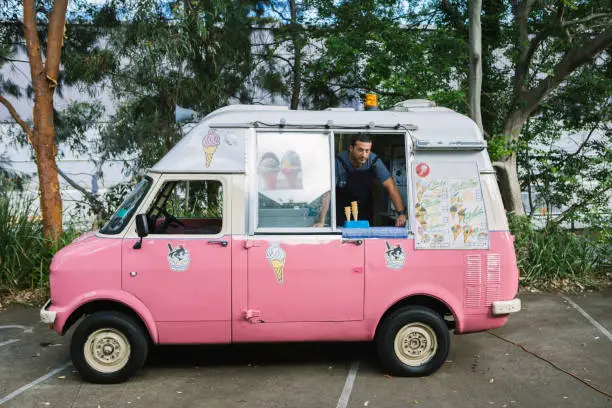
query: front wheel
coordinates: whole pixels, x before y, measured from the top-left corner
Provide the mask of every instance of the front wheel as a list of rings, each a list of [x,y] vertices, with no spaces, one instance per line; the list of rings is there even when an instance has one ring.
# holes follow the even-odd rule
[[[97,312],[86,317],[84,321],[77,327],[73,335],[71,345],[71,358],[75,367],[86,381],[105,384],[122,382],[133,376],[146,360],[148,352],[148,341],[143,329],[133,318],[119,312],[107,311],[105,312]]]
[[[377,350],[382,363],[387,370],[392,374],[400,376],[426,376],[438,370],[447,358],[450,348],[450,335],[449,330],[443,318],[438,314],[428,308],[415,306],[400,309],[394,312],[383,321],[376,337]]]

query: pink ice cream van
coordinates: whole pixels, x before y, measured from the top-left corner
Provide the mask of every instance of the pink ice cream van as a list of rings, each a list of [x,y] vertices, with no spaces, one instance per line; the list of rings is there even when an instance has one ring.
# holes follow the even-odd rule
[[[40,311],[41,318],[63,336],[76,323],[70,350],[72,361],[85,380],[100,383],[120,382],[132,377],[145,362],[151,345],[321,341],[375,341],[384,372],[406,376],[429,376],[443,364],[449,352],[451,336],[503,327],[510,313],[519,311],[518,272],[513,245],[495,176],[481,132],[470,118],[426,101],[410,99],[386,111],[361,111],[334,108],[321,111],[290,111],[286,107],[233,105],[216,110],[201,121],[139,182],[103,228],[79,238],[56,254],[50,269],[51,298]]]

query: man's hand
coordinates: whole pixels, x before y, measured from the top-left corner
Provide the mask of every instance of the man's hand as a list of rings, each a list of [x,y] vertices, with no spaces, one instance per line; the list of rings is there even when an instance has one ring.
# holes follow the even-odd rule
[[[396,227],[403,227],[405,226],[407,221],[407,216],[404,214],[402,214],[398,216],[396,220]]]
[[[324,227],[324,222],[315,222],[317,223],[313,224],[313,228],[320,228]]]

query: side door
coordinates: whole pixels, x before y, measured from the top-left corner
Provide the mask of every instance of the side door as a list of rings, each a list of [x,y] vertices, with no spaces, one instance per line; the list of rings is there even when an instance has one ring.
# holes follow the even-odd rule
[[[334,322],[363,320],[364,290],[364,246],[361,240],[343,240],[340,232],[332,227],[334,210],[333,205],[333,181],[331,133],[319,131],[258,131],[252,148],[256,153],[255,168],[250,169],[252,176],[249,184],[250,194],[249,207],[251,236],[247,242],[248,286],[248,308],[250,315],[266,322]],[[319,224],[322,208],[328,211],[323,224]]]
[[[357,321],[363,319],[364,288],[364,246],[361,240],[343,240],[338,236],[334,237],[282,236],[272,236],[258,237],[250,243],[252,247],[248,249],[248,308],[255,311],[259,318],[267,323],[280,322],[310,322]]]
[[[229,213],[230,203],[229,180],[220,175],[163,175],[156,185],[157,191],[141,206],[140,213],[146,213],[149,220],[150,235],[144,238],[140,248],[135,250],[134,245],[138,240],[133,224],[122,245],[122,286],[124,290],[136,296],[149,308],[158,326],[160,342],[169,343],[230,342],[231,282],[231,230]]]

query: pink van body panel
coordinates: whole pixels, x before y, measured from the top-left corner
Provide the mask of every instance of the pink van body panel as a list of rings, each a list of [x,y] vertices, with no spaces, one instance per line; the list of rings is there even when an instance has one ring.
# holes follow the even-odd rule
[[[212,239],[202,238],[146,237],[140,249],[132,248],[137,239],[124,239],[122,246],[122,266],[121,277],[123,290],[134,295],[147,305],[158,327],[160,340],[165,343],[229,343],[231,339],[231,236]],[[188,251],[190,261],[185,270],[172,269],[169,258],[169,246],[175,249],[181,247]],[[228,246],[219,245],[214,242],[226,241]]]
[[[327,241],[299,240],[277,236],[254,240],[228,236],[212,240],[205,238],[146,237],[140,249],[132,249],[136,239],[113,239],[90,236],[76,241],[57,253],[51,267],[52,304],[50,310],[58,312],[55,327],[60,334],[69,315],[80,306],[93,300],[106,299],[123,303],[134,310],[144,321],[155,343],[169,344],[292,341],[352,341],[371,340],[384,313],[396,303],[410,296],[423,295],[437,299],[448,307],[456,320],[456,333],[466,333],[500,327],[506,322],[507,316],[491,316],[491,301],[514,299],[517,292],[518,272],[510,232],[490,232],[490,250],[414,250],[413,239],[364,239],[360,245],[336,239]],[[272,241],[284,250],[285,260],[281,282],[265,255]],[[173,249],[181,246],[189,252],[190,262],[185,270],[174,270],[170,265],[168,243]],[[386,250],[398,244],[406,255],[403,266],[390,267],[385,256]],[[226,240],[227,246],[217,245]]]
[[[296,243],[278,236],[273,238],[273,242],[279,242],[286,255],[282,282],[278,280],[272,267],[266,256],[266,251],[270,244],[265,241],[251,241],[252,247],[248,249],[248,264],[247,282],[249,306],[263,312],[261,319],[268,323],[290,322],[359,321],[363,320],[364,266],[364,245],[359,246],[349,243],[343,243],[338,239],[319,244],[309,243]]]
[[[50,282],[52,303],[48,310],[57,312],[54,328],[58,333],[62,333],[66,322],[70,315],[80,307],[88,303],[101,300],[106,300],[121,303],[136,312],[144,322],[154,342],[157,342],[157,329],[152,315],[147,307],[137,298],[123,291],[121,287],[121,278],[118,272],[121,268],[121,239],[115,238],[100,238],[91,233],[77,239],[72,243],[59,251],[54,257],[50,269]]]

